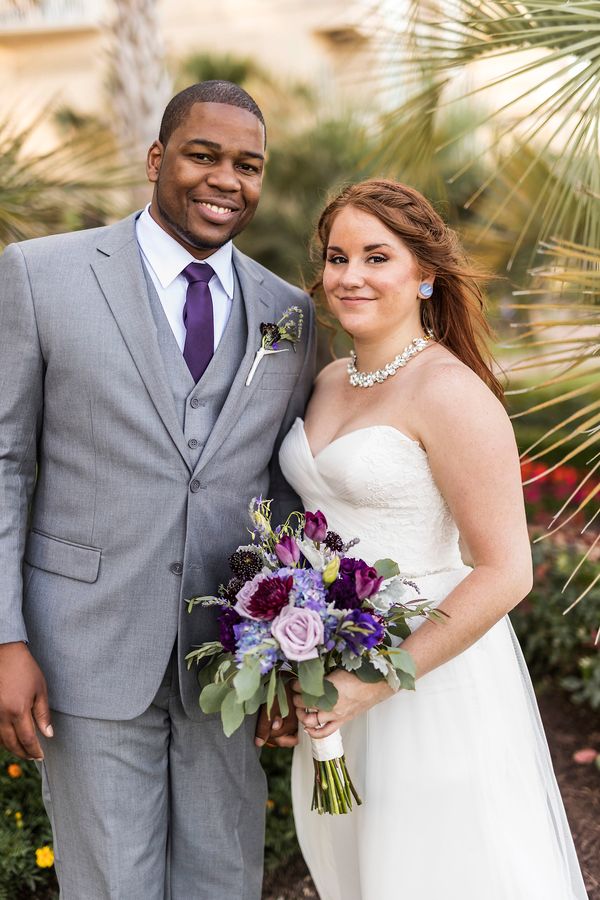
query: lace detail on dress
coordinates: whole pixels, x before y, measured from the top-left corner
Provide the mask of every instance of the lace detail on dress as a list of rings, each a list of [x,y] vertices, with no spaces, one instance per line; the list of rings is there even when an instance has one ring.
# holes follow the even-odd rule
[[[371,426],[341,436],[326,447],[314,459],[310,453],[301,419],[297,421],[281,448],[280,461],[284,475],[301,497],[307,508],[313,506],[316,486],[320,505],[331,526],[346,538],[360,537],[360,556],[369,562],[386,555],[396,560],[403,572],[418,575],[462,566],[458,543],[458,532],[447,505],[432,477],[426,452],[419,445],[391,426]]]

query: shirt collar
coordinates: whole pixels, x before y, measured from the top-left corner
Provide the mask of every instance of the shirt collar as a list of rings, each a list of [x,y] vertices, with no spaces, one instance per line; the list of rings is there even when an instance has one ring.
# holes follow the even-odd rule
[[[178,242],[167,233],[151,216],[149,203],[137,219],[136,232],[138,243],[146,259],[152,268],[163,288],[167,288],[189,263],[198,261]],[[230,240],[205,260],[213,269],[228,297],[232,300],[234,291],[234,281],[232,257],[232,242]]]

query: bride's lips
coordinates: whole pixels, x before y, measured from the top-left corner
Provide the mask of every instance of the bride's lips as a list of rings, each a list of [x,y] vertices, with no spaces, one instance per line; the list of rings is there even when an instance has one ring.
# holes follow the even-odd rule
[[[199,214],[207,221],[213,224],[224,224],[228,223],[238,215],[240,210],[229,203],[221,201],[203,200],[192,199],[192,201]]]
[[[372,298],[365,297],[359,296],[344,296],[337,299],[344,304],[351,305],[358,305],[372,302]]]

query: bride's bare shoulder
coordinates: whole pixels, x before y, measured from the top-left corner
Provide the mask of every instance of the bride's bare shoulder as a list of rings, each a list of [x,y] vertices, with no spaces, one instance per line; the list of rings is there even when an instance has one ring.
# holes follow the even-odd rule
[[[330,386],[345,380],[346,373],[348,362],[348,358],[340,358],[334,360],[321,369],[316,378],[315,383],[315,388],[321,388]]]
[[[477,399],[478,403],[487,403],[502,406],[485,382],[467,365],[459,359],[449,349],[437,344],[423,356],[418,375],[418,389],[419,399],[438,404],[456,403]]]

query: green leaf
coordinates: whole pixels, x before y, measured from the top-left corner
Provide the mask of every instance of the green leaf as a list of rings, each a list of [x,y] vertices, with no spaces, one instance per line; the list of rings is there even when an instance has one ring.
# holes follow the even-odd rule
[[[338,692],[333,682],[326,678],[323,683],[324,687],[324,693],[318,696],[315,696],[302,691],[302,700],[306,708],[317,707],[323,710],[328,711],[332,710],[337,702],[338,698]]]
[[[246,655],[242,666],[234,677],[233,682],[235,688],[238,701],[242,702],[251,699],[259,687],[261,674],[259,660],[247,655]]]
[[[378,576],[387,579],[400,574],[400,571],[397,563],[391,559],[385,558],[375,562],[374,567],[376,569]]]
[[[410,654],[401,648],[392,648],[389,652],[390,660],[396,669],[410,675],[414,679],[416,675],[416,668],[414,660]]]
[[[239,703],[237,699],[235,690],[230,690],[224,700],[221,707],[221,715],[224,732],[227,738],[232,735],[240,726],[244,718],[244,708],[243,703]]]
[[[298,676],[302,691],[315,696],[321,696],[324,692],[323,680],[324,674],[324,666],[323,661],[317,657],[316,658],[302,661],[298,663]]]
[[[411,633],[410,628],[406,622],[402,621],[399,621],[394,624],[388,627],[388,632],[392,635],[397,637],[403,640],[407,638]]]
[[[225,697],[232,689],[230,684],[222,683],[216,684],[209,684],[201,690],[199,701],[202,711],[207,714],[216,713],[221,709],[222,703]]]
[[[266,686],[261,684],[253,696],[249,699],[245,701],[244,705],[245,715],[254,715],[262,704],[265,702],[266,696]]]
[[[366,683],[374,683],[382,681],[384,677],[381,672],[377,671],[373,665],[369,662],[364,662],[360,668],[356,670],[355,674],[357,675],[360,680]]]
[[[401,688],[405,690],[415,690],[415,680],[413,676],[401,670],[396,670],[400,683]]]
[[[279,705],[280,715],[285,718],[289,712],[289,705],[284,682],[281,678],[278,678],[276,682],[276,692]]]
[[[269,679],[266,699],[267,707],[267,715],[270,716],[275,696],[277,684],[277,673],[275,668],[272,668]]]

